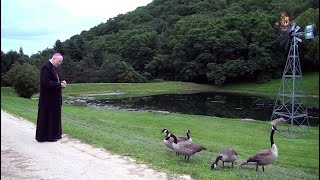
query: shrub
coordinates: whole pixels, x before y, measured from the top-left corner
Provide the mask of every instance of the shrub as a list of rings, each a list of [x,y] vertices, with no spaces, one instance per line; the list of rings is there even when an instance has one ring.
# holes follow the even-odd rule
[[[39,92],[39,70],[34,66],[27,63],[19,64],[21,63],[15,63],[11,69],[4,75],[4,80],[12,87],[13,87],[19,96],[25,98],[30,98],[35,94]]]

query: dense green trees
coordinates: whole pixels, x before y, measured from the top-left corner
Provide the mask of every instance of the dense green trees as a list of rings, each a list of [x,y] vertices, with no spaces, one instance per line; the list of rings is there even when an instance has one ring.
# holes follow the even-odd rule
[[[38,69],[34,66],[29,64],[30,63],[24,63],[20,64],[19,62],[16,62],[8,72],[4,76],[4,81],[10,86],[12,86],[20,97],[29,98],[33,95],[39,92],[39,73]]]
[[[7,82],[9,81],[5,81],[4,77],[8,71],[12,68],[15,63],[29,63],[31,64],[32,62],[27,55],[24,54],[22,46],[19,50],[19,53],[15,51],[10,51],[7,53],[5,53],[1,51],[1,86],[9,86],[13,84],[9,83]]]
[[[146,82],[146,78],[144,77],[136,71],[135,71],[133,67],[124,61],[122,59],[119,55],[107,54],[105,54],[105,60],[100,68],[98,72],[99,81],[102,82]]]
[[[40,67],[41,63],[49,58],[56,50],[65,56],[63,64],[60,68],[63,78],[70,82],[143,82],[147,80],[158,79],[188,81],[221,85],[225,83],[239,81],[260,81],[281,76],[286,59],[287,53],[279,44],[276,30],[274,23],[279,20],[281,12],[288,12],[292,19],[303,28],[312,22],[319,28],[319,2],[315,0],[267,0],[263,1],[249,0],[154,0],[145,7],[139,7],[134,11],[108,19],[106,23],[102,23],[90,29],[72,37],[64,42],[56,41],[53,49],[46,49],[28,58],[22,53],[10,52],[1,54],[1,76],[9,71],[15,61],[26,62]],[[312,40],[303,41],[299,47],[303,71],[313,71],[319,69],[319,36]]]

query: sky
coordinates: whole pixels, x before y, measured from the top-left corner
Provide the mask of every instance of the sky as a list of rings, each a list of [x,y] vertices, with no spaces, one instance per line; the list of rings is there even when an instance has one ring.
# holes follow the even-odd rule
[[[145,6],[153,1],[151,0],[1,0],[1,50],[5,53],[11,50],[19,52],[20,47],[22,47],[24,54],[30,55],[35,54],[48,48],[53,48],[54,44],[58,39],[63,42],[71,37],[80,33],[85,30],[89,30],[95,26],[106,22],[109,18],[113,18],[120,14],[125,14],[136,9],[138,7]]]

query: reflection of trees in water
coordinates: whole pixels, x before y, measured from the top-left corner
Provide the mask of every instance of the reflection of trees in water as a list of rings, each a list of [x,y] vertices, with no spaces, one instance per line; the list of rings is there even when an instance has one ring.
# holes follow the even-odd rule
[[[210,92],[206,93],[186,94],[169,94],[141,97],[137,97],[118,99],[113,99],[99,100],[100,106],[110,106],[119,107],[125,109],[145,110],[166,111],[187,114],[205,115],[229,118],[247,118],[268,121],[270,120],[274,104],[275,103],[270,100],[259,97],[239,95],[240,94],[222,93],[215,93]],[[309,114],[314,114],[312,115],[319,118],[319,114],[315,114],[313,111],[319,112],[316,108],[310,110]],[[317,125],[319,120],[310,119],[311,124]],[[97,104],[97,101],[91,100],[87,103]]]

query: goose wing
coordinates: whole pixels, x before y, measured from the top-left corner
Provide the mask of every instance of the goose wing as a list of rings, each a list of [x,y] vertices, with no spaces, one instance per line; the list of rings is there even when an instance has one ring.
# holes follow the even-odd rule
[[[271,151],[270,153],[270,150],[263,150],[259,152],[258,152],[253,156],[248,159],[247,162],[258,162],[260,161],[264,158],[270,155]]]
[[[232,150],[231,148],[232,154],[237,155],[237,153],[233,148]]]
[[[220,154],[229,155],[227,156],[237,155],[237,153],[234,149],[230,148],[226,148],[226,149],[221,150]]]
[[[187,137],[179,136],[178,138],[177,136],[177,141],[178,143],[183,141],[187,141],[189,139]]]
[[[184,142],[179,143],[181,148],[187,150],[185,151],[189,151],[192,155],[193,154],[197,152],[199,152],[206,149],[206,148],[203,147],[192,143],[187,141],[182,141]]]

